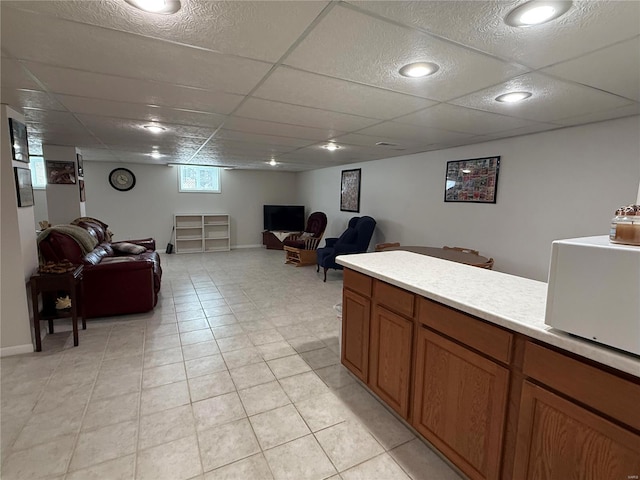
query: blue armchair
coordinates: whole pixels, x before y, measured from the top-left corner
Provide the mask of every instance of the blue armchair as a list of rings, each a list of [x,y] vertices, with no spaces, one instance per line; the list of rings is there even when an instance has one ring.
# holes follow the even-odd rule
[[[317,250],[317,273],[322,266],[324,270],[324,282],[326,282],[326,276],[328,268],[337,269],[342,269],[343,267],[335,262],[337,255],[360,253],[366,252],[375,228],[376,222],[372,217],[366,216],[361,217],[354,217],[349,220],[348,227],[342,235],[338,238],[326,238],[326,246]]]

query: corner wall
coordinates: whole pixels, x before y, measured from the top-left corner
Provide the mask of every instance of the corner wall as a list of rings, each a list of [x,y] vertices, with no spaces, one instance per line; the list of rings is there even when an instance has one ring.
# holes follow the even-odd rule
[[[299,173],[300,203],[304,203],[308,209],[324,211],[330,219],[325,237],[340,235],[350,217],[369,214],[379,222],[370,246],[386,241],[398,241],[403,245],[458,246],[473,248],[495,259],[495,270],[543,281],[547,280],[552,240],[558,239],[608,234],[611,219],[617,207],[635,202],[640,178],[640,116],[628,118],[414,155]],[[501,155],[496,204],[448,203],[443,202],[446,161],[474,158]],[[359,214],[339,211],[341,169],[362,168],[361,209]]]
[[[87,215],[104,221],[115,234],[115,240],[122,240],[149,237],[155,237],[158,249],[163,250],[169,240],[173,223],[173,215],[183,213],[228,213],[231,219],[231,247],[262,246],[263,204],[295,204],[298,196],[297,183],[297,174],[273,171],[221,170],[221,193],[178,193],[178,167],[117,163],[90,162],[85,159],[84,164]],[[128,192],[117,191],[109,185],[108,174],[116,167],[126,167],[136,175],[136,186]]]

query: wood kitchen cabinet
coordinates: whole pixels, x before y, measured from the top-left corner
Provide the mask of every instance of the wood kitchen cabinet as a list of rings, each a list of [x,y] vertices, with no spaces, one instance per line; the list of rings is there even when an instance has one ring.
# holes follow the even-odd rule
[[[415,377],[413,400],[413,427],[426,438],[472,479],[499,479],[509,375],[508,369],[422,326],[417,331]]]
[[[514,473],[513,478],[528,480],[578,479],[583,480],[613,480],[638,478],[640,474],[640,437],[621,427],[541,387],[526,381],[523,386]]]
[[[371,303],[371,278],[346,269],[344,277],[342,324],[342,337],[341,360],[342,364],[361,380],[366,383],[368,379],[369,363],[369,339]]]

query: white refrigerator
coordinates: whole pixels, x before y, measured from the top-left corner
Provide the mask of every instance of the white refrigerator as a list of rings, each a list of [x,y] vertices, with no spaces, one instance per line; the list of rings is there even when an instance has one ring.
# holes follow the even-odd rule
[[[547,297],[545,323],[560,330],[628,352],[640,355],[640,247],[615,244],[611,244],[607,235],[553,241]]]

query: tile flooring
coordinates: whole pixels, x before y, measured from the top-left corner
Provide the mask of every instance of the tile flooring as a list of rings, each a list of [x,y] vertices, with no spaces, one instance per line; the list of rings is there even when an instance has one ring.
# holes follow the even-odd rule
[[[259,249],[248,249],[214,254],[162,255],[164,272],[161,299],[155,311],[146,314],[90,320],[75,349],[69,330],[45,337],[43,352],[4,358],[0,361],[1,393],[1,475],[4,480],[23,479],[206,479],[341,479],[345,480],[454,479],[461,478],[352,378],[339,363],[339,320],[334,306],[341,301],[342,273],[330,271],[325,284],[313,267],[297,268],[284,264],[284,252]]]

